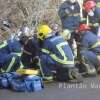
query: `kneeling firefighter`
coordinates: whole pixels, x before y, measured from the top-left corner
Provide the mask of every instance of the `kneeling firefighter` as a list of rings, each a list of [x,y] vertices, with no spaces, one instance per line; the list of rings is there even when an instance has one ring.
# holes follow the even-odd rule
[[[86,24],[80,24],[79,28],[78,29],[78,33],[81,37],[80,45],[81,47],[79,48],[81,48],[80,52],[82,56],[86,66],[87,64],[89,68],[90,67],[88,71],[89,74],[95,73],[95,72],[97,69],[97,73],[100,73],[100,38],[95,35],[95,34],[90,31],[91,30],[89,26]],[[96,67],[96,70],[95,69]]]
[[[0,45],[0,71],[1,73],[6,72],[16,71],[20,66],[21,62],[20,61],[20,57],[15,53],[20,53],[21,51],[21,44],[19,43],[20,42],[14,39],[13,41],[7,40],[9,41],[3,41]]]
[[[56,72],[56,78],[60,81],[62,81],[75,80],[73,79],[78,80],[80,77],[80,75],[74,65],[74,59],[73,54],[71,50],[71,49],[66,41],[64,41],[63,37],[59,35],[57,36],[53,34],[52,30],[49,26],[45,25],[40,25],[37,29],[38,33],[37,37],[38,37],[39,42],[41,45],[41,51],[40,56],[41,62],[41,66],[45,77],[49,78],[53,76],[53,72]]]

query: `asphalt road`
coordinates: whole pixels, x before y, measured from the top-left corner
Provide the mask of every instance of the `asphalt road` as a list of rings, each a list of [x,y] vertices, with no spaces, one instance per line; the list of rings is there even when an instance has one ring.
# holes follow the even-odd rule
[[[0,100],[100,100],[100,76],[99,76],[95,78],[85,78],[83,83],[77,84],[61,83],[55,83],[49,84],[45,86],[44,90],[36,92],[30,93],[19,93],[13,92],[9,90],[0,90]]]

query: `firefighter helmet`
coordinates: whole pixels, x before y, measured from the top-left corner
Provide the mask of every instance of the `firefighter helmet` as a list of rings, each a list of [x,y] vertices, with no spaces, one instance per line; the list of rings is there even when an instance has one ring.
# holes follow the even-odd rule
[[[37,30],[38,32],[38,38],[41,40],[45,39],[48,34],[52,32],[52,29],[47,25],[40,25]]]
[[[90,30],[90,27],[86,24],[80,24],[78,31],[81,32],[79,31]]]

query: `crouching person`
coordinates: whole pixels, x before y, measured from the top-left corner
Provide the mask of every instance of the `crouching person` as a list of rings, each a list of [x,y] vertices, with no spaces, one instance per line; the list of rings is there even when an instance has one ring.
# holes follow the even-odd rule
[[[21,46],[19,42],[14,40],[13,42],[10,42],[10,39],[9,41],[5,41],[0,44],[0,71],[1,73],[6,72],[16,71],[20,66],[20,57],[16,54],[14,54],[18,52],[16,51],[20,52],[21,50]]]
[[[40,55],[41,63],[41,67],[44,75],[44,79],[51,80],[53,76],[53,72],[56,72],[56,79],[58,79],[60,81],[77,80],[80,79],[80,75],[74,65],[74,59],[73,54],[71,50],[71,49],[66,41],[64,41],[63,37],[58,35],[59,36],[55,36],[52,32],[52,30],[49,26],[45,25],[40,25],[37,30],[38,32],[38,37],[37,35],[39,42],[40,45],[41,43],[41,51]]]
[[[82,56],[83,60],[85,63],[85,64],[87,67],[88,74],[91,74],[96,73],[97,70],[97,73],[100,73],[100,38],[95,35],[95,34],[91,32],[91,30],[89,26],[85,24],[80,24],[79,28],[78,29],[78,33],[81,37],[80,41],[81,39],[80,44],[81,48],[80,52]]]

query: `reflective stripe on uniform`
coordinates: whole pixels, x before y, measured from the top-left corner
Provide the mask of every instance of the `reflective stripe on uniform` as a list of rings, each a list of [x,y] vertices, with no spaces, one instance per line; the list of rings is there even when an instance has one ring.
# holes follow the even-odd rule
[[[13,57],[11,61],[11,62],[6,70],[3,70],[1,67],[1,72],[9,72],[10,71],[12,67],[15,62],[15,57]]]
[[[7,69],[5,71],[2,67],[1,69],[1,72],[5,73],[3,72],[9,72],[11,69],[13,65],[14,64],[16,59],[14,58],[16,57],[13,57]]]
[[[3,47],[7,46],[7,41],[5,41],[1,44],[0,45],[0,49],[5,48]]]
[[[73,14],[68,14],[68,17],[72,16],[77,17],[75,16],[80,16],[80,13],[77,13]]]
[[[22,53],[11,53],[16,55],[20,57],[21,57]]]
[[[95,48],[99,46],[100,46],[100,42],[95,42],[97,43],[93,44],[91,48]]]
[[[15,57],[13,57],[10,64],[9,65],[6,71],[7,72],[9,72],[10,71],[12,67],[15,62],[16,58],[15,60]]]
[[[62,64],[74,64],[74,58],[73,61],[67,61],[67,58],[62,48],[61,47],[65,45],[69,45],[68,44],[67,42],[62,42],[64,43],[61,43],[56,46],[58,50],[64,58],[65,59],[60,59],[54,54],[48,50],[46,49],[42,49],[42,53],[43,52],[50,55],[52,59]]]
[[[22,62],[20,62],[20,68],[24,68],[24,66]]]

